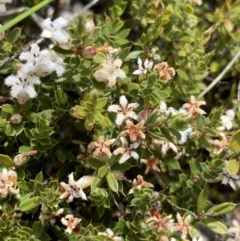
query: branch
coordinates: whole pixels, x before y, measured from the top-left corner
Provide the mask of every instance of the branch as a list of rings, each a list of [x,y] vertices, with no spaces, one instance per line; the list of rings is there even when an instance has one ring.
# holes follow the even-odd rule
[[[240,50],[236,55],[231,61],[225,68],[213,81],[197,98],[198,101],[201,98],[215,86],[223,77],[226,73],[233,65],[238,59],[240,56]]]

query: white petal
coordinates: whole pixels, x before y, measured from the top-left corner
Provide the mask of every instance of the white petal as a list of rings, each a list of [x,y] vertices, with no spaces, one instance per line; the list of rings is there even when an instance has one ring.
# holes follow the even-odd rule
[[[94,176],[84,176],[77,181],[77,185],[79,186],[83,189],[84,189],[90,186],[94,178]]]
[[[117,105],[110,105],[108,108],[108,112],[118,112],[119,108],[119,106]]]
[[[126,116],[121,113],[120,112],[117,116],[116,121],[115,122],[118,126],[122,124]]]
[[[123,94],[120,98],[120,104],[125,107],[126,107],[126,106],[128,103],[128,101],[124,95]]]
[[[46,28],[42,31],[42,32],[40,36],[40,37],[45,38],[52,38],[53,34],[54,33],[50,30]]]
[[[131,156],[136,160],[140,159],[139,158],[139,157],[138,153],[131,151]]]
[[[124,163],[131,157],[128,153],[124,153],[120,159],[119,162],[120,164]]]

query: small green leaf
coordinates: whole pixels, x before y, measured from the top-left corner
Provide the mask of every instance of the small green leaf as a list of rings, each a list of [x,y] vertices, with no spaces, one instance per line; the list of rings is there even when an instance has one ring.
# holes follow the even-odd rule
[[[222,223],[212,218],[208,218],[203,221],[207,226],[209,228],[213,231],[221,234],[226,234],[228,231],[227,227]]]
[[[13,160],[8,156],[6,155],[0,154],[0,163],[4,165],[6,167],[10,167],[14,166]]]
[[[179,69],[178,68],[177,72],[180,78],[186,81],[186,79],[187,81],[189,77],[188,76],[186,73],[186,72],[183,71]]]
[[[188,14],[192,14],[193,12],[193,8],[189,5],[185,5],[185,13]]]
[[[20,37],[21,33],[21,29],[19,28],[14,28],[10,33],[8,36],[8,41],[11,43],[13,43],[17,41]]]
[[[38,201],[39,201],[39,197],[35,197],[28,199],[22,202],[21,203],[19,207],[19,210],[23,212],[27,212],[33,209],[39,205],[40,205]]]
[[[236,204],[228,202],[224,202],[226,203],[222,203],[211,208],[207,211],[207,213],[211,213],[213,215],[211,216],[216,216],[224,214],[230,212],[235,208]]]
[[[6,52],[11,52],[12,48],[12,44],[8,42],[4,42],[2,46],[2,49]]]
[[[96,107],[97,109],[101,109],[106,105],[108,98],[104,97],[100,98],[99,98],[96,103]]]
[[[0,128],[1,128],[5,127],[7,122],[6,119],[4,119],[0,117]]]
[[[91,157],[86,160],[88,164],[92,167],[96,169],[98,169],[103,166],[103,163],[99,160]]]
[[[174,170],[181,170],[181,168],[178,161],[172,158],[171,159],[167,159],[165,160],[168,167],[172,168]]]
[[[114,174],[110,171],[109,171],[106,177],[109,188],[113,191],[117,193],[118,191],[118,183]]]
[[[43,175],[41,171],[40,174],[39,172],[35,178],[35,182],[37,182],[42,183],[43,181]]]
[[[230,159],[227,163],[227,169],[229,174],[233,175],[238,173],[239,171],[239,162],[235,159]]]
[[[197,207],[198,213],[201,213],[199,212],[205,211],[205,209],[207,205],[208,190],[207,185],[206,185],[202,191],[200,193],[199,198],[198,196]]]
[[[7,104],[3,105],[2,104],[1,109],[5,112],[11,114],[15,114],[20,112],[18,111],[20,111],[18,107],[13,105]]]
[[[102,181],[102,178],[98,177],[100,176],[95,176],[91,184],[91,190],[92,190],[99,186]]]
[[[98,173],[98,175],[101,179],[102,178],[107,174],[108,170],[106,166],[103,166],[99,168]]]

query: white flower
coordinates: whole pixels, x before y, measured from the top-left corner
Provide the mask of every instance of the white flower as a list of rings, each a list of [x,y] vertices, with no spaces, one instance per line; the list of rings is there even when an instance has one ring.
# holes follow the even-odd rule
[[[31,46],[31,50],[28,52],[24,52],[20,54],[19,59],[23,61],[26,61],[26,64],[22,65],[20,68],[21,71],[27,73],[41,77],[42,77],[46,76],[50,74],[54,71],[58,74],[56,75],[61,76],[64,71],[63,62],[62,58],[59,57],[51,48],[40,51],[40,47],[36,44],[32,44]]]
[[[0,3],[0,12],[6,12],[6,8],[5,4],[8,3],[12,3],[12,0],[1,0]]]
[[[232,120],[234,119],[235,115],[235,113],[233,109],[229,110],[226,113],[226,115],[222,115],[221,118],[221,120],[222,126],[218,127],[217,129],[221,130],[222,131],[227,130],[231,130],[233,126]]]
[[[43,31],[41,35],[41,37],[46,38],[50,38],[60,47],[64,49],[70,49],[71,47],[70,42],[71,38],[69,34],[62,28],[67,27],[68,23],[68,20],[67,20],[62,17],[60,17],[56,19],[53,22],[48,18],[42,22],[42,25]]]
[[[132,157],[137,160],[139,157],[138,153],[134,151],[139,145],[139,143],[135,142],[129,145],[126,138],[124,137],[120,137],[120,139],[122,143],[122,147],[117,148],[113,153],[115,155],[122,154],[122,156],[119,161],[120,165],[121,164],[125,162]]]
[[[121,59],[111,60],[113,59],[109,58],[101,64],[102,67],[93,74],[93,77],[99,82],[106,82],[108,87],[112,87],[115,86],[118,77],[120,78],[124,78],[126,77],[125,72],[121,69],[122,61]]]
[[[105,232],[98,232],[98,237],[100,235],[111,238],[112,240],[117,241],[123,241],[123,238],[118,236],[115,236],[113,231],[109,228],[107,228]]]
[[[184,144],[187,140],[188,136],[192,131],[192,127],[191,127],[187,128],[187,129],[183,131],[179,131],[180,135],[181,135],[181,139],[179,140],[179,144]]]
[[[39,78],[40,77],[29,75],[21,71],[18,71],[17,75],[11,75],[5,79],[5,85],[9,86],[11,87],[11,91],[10,93],[12,97],[17,98],[18,102],[21,104],[25,103],[29,98],[35,98],[37,94],[35,90],[34,85],[39,85],[41,82]]]
[[[125,119],[130,118],[137,120],[138,120],[138,117],[136,113],[132,111],[134,110],[133,109],[138,107],[140,105],[137,103],[133,103],[129,104],[128,101],[124,95],[123,94],[120,98],[120,104],[118,105],[111,105],[108,107],[108,111],[111,112],[115,112],[117,113],[117,117],[115,122],[117,125],[121,125]]]
[[[163,101],[161,101],[160,104],[160,113],[165,116],[167,116],[171,113],[173,116],[178,114],[187,115],[187,111],[185,109],[181,108],[178,110],[174,109],[176,108],[171,107],[167,108],[167,106],[165,102]]]
[[[162,156],[165,156],[168,150],[171,149],[176,153],[178,153],[178,150],[175,144],[167,140],[154,140],[153,142],[156,144],[158,144],[162,146],[161,150],[162,154]]]
[[[236,189],[236,185],[234,181],[235,180],[239,180],[239,175],[235,174],[230,174],[227,169],[228,163],[228,161],[225,161],[226,166],[223,170],[223,173],[219,174],[221,175],[219,176],[222,181],[221,185],[222,184],[226,185],[229,184],[235,191]]]
[[[17,179],[17,174],[16,172],[12,170],[7,170],[5,167],[0,173],[0,193],[2,197],[6,197],[9,194],[17,194],[19,193],[19,189],[16,189]]]
[[[65,216],[66,217],[61,218],[61,221],[63,225],[67,226],[66,230],[64,231],[66,232],[70,234],[71,234],[73,230],[79,226],[80,226],[81,219],[77,218],[76,219],[73,215],[69,214]]]
[[[133,72],[134,75],[145,75],[147,72],[148,71],[152,69],[153,65],[153,61],[150,60],[150,62],[147,58],[144,62],[144,67],[143,67],[141,58],[139,57],[137,62],[138,64],[138,69]]]
[[[69,179],[68,184],[67,184],[63,182],[60,183],[61,186],[60,191],[62,188],[63,192],[60,197],[60,199],[64,199],[67,198],[67,202],[72,202],[74,198],[82,198],[83,200],[87,200],[87,196],[86,195],[83,191],[83,189],[89,187],[91,184],[94,177],[92,176],[84,176],[77,181],[74,180],[73,174],[72,172],[69,176]]]

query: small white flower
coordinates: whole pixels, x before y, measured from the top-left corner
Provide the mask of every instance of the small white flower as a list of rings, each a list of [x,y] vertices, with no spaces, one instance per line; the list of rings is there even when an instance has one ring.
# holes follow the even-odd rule
[[[11,75],[5,79],[5,85],[9,86],[11,87],[11,91],[10,93],[12,97],[17,98],[18,102],[21,104],[25,103],[27,99],[31,98],[35,98],[37,94],[35,90],[34,85],[39,85],[41,82],[38,76],[31,76],[21,71],[18,71],[17,75]]]
[[[8,3],[12,3],[12,0],[1,0],[0,3],[0,12],[6,12],[6,8],[5,4]]]
[[[192,127],[191,127],[187,128],[187,129],[183,131],[179,131],[180,135],[181,135],[181,139],[179,140],[179,144],[184,144],[187,140],[188,136],[192,131]]]
[[[64,71],[63,62],[62,58],[59,57],[51,48],[40,51],[40,47],[36,44],[32,44],[31,46],[31,50],[28,52],[24,52],[20,54],[19,59],[23,61],[26,61],[26,64],[22,65],[20,68],[21,71],[27,73],[41,77],[42,77],[46,76],[50,74],[54,71],[58,74],[56,75],[61,76]]]
[[[139,157],[138,153],[134,151],[139,145],[140,144],[136,142],[129,145],[126,138],[124,137],[120,137],[120,139],[122,143],[122,147],[117,148],[113,153],[115,155],[122,154],[122,156],[119,161],[120,165],[121,164],[125,162],[132,157],[137,160]]]
[[[125,72],[121,69],[122,61],[121,59],[111,60],[113,59],[109,58],[101,64],[102,67],[93,74],[93,77],[99,82],[106,82],[108,87],[112,87],[115,86],[118,77],[120,78],[124,78],[126,77]]]
[[[79,226],[80,226],[81,219],[77,218],[76,219],[73,215],[69,214],[64,217],[62,218],[61,219],[62,224],[66,226],[67,227],[65,231],[66,232],[70,234],[71,234],[73,230]]]
[[[4,38],[5,34],[5,32],[3,31],[1,32],[0,33],[0,40]],[[0,25],[0,29],[2,27],[1,23]],[[1,9],[1,4],[0,7]],[[1,12],[1,11],[0,10],[0,12]]]
[[[153,140],[154,143],[158,145],[159,145],[163,146],[161,148],[162,156],[165,156],[168,150],[172,149],[175,153],[178,153],[178,150],[175,144],[167,140]]]
[[[144,62],[144,67],[143,67],[141,58],[139,57],[137,62],[138,64],[138,69],[133,72],[134,75],[145,75],[147,72],[148,71],[152,69],[153,65],[153,61],[150,60],[150,62],[147,58]]]
[[[50,20],[50,18],[45,19],[42,23],[43,33],[42,31],[41,37],[46,38],[50,38],[60,47],[64,49],[70,49],[71,47],[70,42],[71,38],[69,34],[63,28],[67,27],[68,23],[68,20],[64,19],[63,17],[59,17],[53,21]]]
[[[130,118],[137,120],[138,120],[138,117],[136,113],[132,111],[134,110],[133,109],[138,107],[140,105],[137,103],[133,103],[129,104],[128,101],[124,95],[123,94],[120,98],[120,104],[118,105],[111,105],[108,107],[108,111],[111,112],[115,112],[117,113],[117,117],[115,122],[117,125],[121,125],[125,119]]]
[[[86,195],[83,191],[83,189],[89,187],[91,184],[94,177],[92,176],[84,176],[77,181],[74,180],[73,174],[72,172],[69,176],[69,179],[68,184],[67,184],[63,182],[60,183],[61,187],[65,191],[61,194],[60,199],[64,199],[67,198],[67,202],[72,202],[74,198],[82,198],[83,200],[87,200],[87,196]]]
[[[117,241],[123,241],[123,238],[118,236],[115,236],[113,231],[109,228],[107,228],[105,232],[98,232],[98,237],[100,235],[111,238],[112,240]]]
[[[171,107],[167,108],[167,106],[165,102],[163,101],[161,101],[160,104],[160,113],[165,116],[167,116],[171,113],[173,116],[178,114],[187,115],[187,111],[185,109],[181,108],[178,110],[174,109],[176,108]]]
[[[231,130],[233,126],[232,120],[234,119],[235,115],[235,113],[233,109],[231,109],[227,111],[225,116],[224,114],[223,116],[222,114],[221,119],[222,126],[218,127],[218,129],[222,131],[227,130]]]

